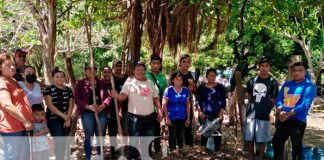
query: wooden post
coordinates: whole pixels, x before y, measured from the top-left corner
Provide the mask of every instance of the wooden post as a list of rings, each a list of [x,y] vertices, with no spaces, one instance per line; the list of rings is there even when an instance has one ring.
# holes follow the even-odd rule
[[[241,132],[243,136],[243,124],[244,116],[242,112],[242,108],[244,107],[244,99],[243,90],[241,74],[239,71],[237,71],[235,72],[236,88],[236,94],[238,107],[239,111],[240,120]],[[243,137],[242,135],[242,139],[243,141]]]

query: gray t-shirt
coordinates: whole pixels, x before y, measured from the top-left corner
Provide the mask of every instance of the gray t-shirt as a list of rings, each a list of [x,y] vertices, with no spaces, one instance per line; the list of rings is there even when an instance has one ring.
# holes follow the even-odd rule
[[[269,120],[269,116],[272,108],[272,99],[274,99],[277,97],[278,93],[279,92],[278,83],[274,78],[270,77],[263,79],[259,77],[257,77],[250,79],[247,83],[247,92],[251,95],[251,99],[247,109],[246,116],[248,118],[253,118],[261,120]]]

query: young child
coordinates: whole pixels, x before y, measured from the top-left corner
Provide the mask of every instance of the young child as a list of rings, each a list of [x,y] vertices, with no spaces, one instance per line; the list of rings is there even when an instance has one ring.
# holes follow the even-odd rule
[[[49,146],[47,134],[49,133],[49,131],[46,124],[45,118],[45,114],[44,107],[40,104],[34,104],[33,106],[32,104],[33,122],[33,127],[32,150],[32,159],[35,160],[48,160],[49,158]]]

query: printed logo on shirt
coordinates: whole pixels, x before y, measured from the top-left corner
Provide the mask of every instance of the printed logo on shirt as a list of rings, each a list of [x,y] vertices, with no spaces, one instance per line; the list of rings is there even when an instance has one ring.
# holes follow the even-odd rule
[[[267,92],[267,86],[266,88],[265,84],[261,83],[256,83],[258,84],[255,84],[253,91],[253,96],[257,97],[256,98],[255,101],[256,103],[260,103],[260,102],[263,96],[264,97],[265,97]]]
[[[294,108],[296,104],[300,98],[300,94],[288,94],[289,88],[290,87],[285,87],[284,90],[284,106],[291,108]]]

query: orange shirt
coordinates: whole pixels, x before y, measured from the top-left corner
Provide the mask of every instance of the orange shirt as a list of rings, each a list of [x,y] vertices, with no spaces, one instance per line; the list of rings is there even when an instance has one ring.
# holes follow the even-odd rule
[[[21,89],[16,81],[12,79],[15,84],[16,82],[16,85],[12,84],[8,81],[2,78],[0,78],[0,89],[5,89],[9,91],[11,98],[12,104],[23,114],[26,119],[31,120],[32,118],[32,112],[26,95],[25,92]],[[26,129],[23,125],[23,123],[16,119],[3,109],[3,106],[0,106],[0,132],[7,133],[11,133],[16,132],[23,131]]]

